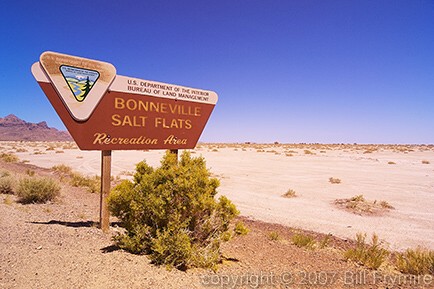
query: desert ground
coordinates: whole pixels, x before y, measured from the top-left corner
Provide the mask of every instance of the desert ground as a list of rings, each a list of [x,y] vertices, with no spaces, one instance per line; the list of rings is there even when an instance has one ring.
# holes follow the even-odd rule
[[[229,242],[223,250],[230,260],[218,273],[196,270],[181,272],[152,266],[147,259],[113,249],[110,237],[118,228],[112,226],[110,235],[105,235],[94,225],[98,218],[98,195],[64,185],[61,201],[53,204],[39,205],[6,204],[6,196],[2,195],[3,201],[1,206],[2,252],[0,261],[0,287],[5,288],[103,288],[213,288],[256,288],[253,283],[225,283],[226,277],[268,274],[261,288],[318,288],[319,284],[305,283],[299,272],[339,272],[338,277],[319,287],[340,288],[411,288],[415,285],[401,284],[397,287],[374,278],[371,272],[343,260],[337,251],[351,244],[357,233],[377,234],[388,249],[398,251],[419,246],[432,250],[434,243],[434,146],[382,145],[260,144],[199,144],[191,153],[195,156],[203,156],[212,174],[220,180],[219,194],[225,195],[236,204],[241,213],[241,217],[252,230],[249,234]],[[73,143],[17,142],[0,142],[0,152],[13,153],[18,156],[21,162],[42,174],[52,175],[51,167],[64,164],[85,175],[100,174],[100,152],[79,150]],[[115,151],[112,155],[112,175],[121,178],[131,178],[136,163],[143,160],[153,166],[158,166],[164,151]],[[333,236],[334,249],[319,252],[295,248],[286,240],[297,230],[322,238],[328,234]],[[374,204],[387,204],[377,209],[353,210],[337,205],[336,200],[349,199],[360,196]],[[343,272],[360,272],[367,272],[369,281],[347,283]],[[299,278],[286,283],[280,278],[271,285],[268,276],[277,272],[283,274],[290,272]],[[24,172],[23,168],[16,164],[7,164],[6,169]],[[278,232],[280,241],[276,242],[267,237],[270,232]],[[40,265],[47,260],[51,262],[45,270],[38,272]],[[282,197],[290,188],[296,195],[290,198]],[[26,252],[24,259],[17,252],[17,247]],[[107,254],[116,266],[108,265]],[[434,282],[426,283],[423,288],[431,288]]]
[[[204,157],[211,172],[221,180],[219,192],[228,197],[236,204],[242,215],[253,219],[331,234],[344,238],[353,238],[359,232],[370,234],[375,233],[391,244],[391,249],[401,250],[420,245],[434,250],[434,146],[322,145],[257,145],[235,144],[204,144],[191,151],[195,155]],[[44,143],[33,143],[34,147],[24,143],[25,151],[15,153],[20,159],[43,168],[50,168],[56,165],[65,164],[82,173],[90,175],[100,174],[100,152],[72,149],[54,148]],[[114,151],[112,157],[112,176],[128,177],[134,172],[135,164],[143,160],[153,166],[158,166],[164,151]],[[383,214],[370,216],[351,213],[337,208],[333,203],[335,199],[350,198],[361,194],[368,200],[385,201],[395,208]],[[292,198],[281,197],[290,188],[296,192],[297,197]],[[341,180],[340,184],[331,184],[330,177]],[[21,144],[15,144],[16,149]]]

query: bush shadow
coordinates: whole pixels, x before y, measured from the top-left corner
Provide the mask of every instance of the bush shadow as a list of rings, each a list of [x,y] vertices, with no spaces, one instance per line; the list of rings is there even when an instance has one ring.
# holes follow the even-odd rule
[[[99,222],[89,221],[85,221],[71,222],[55,220],[51,220],[47,222],[41,222],[35,221],[29,222],[33,224],[52,225],[61,225],[63,226],[76,228],[83,227],[97,227],[99,226]]]
[[[47,222],[40,222],[36,221],[28,222],[32,224],[52,225],[60,225],[68,227],[78,228],[83,227],[97,227],[101,226],[99,222],[91,221],[85,221],[71,222],[56,220],[51,220]],[[121,224],[118,222],[112,222],[111,221],[110,226],[118,226]]]

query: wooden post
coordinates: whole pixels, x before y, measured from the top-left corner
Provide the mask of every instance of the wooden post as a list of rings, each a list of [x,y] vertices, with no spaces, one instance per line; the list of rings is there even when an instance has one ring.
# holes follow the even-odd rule
[[[109,230],[109,222],[110,212],[109,214],[107,199],[110,192],[111,180],[111,149],[106,151],[102,151],[101,172],[101,183],[100,206],[100,227],[106,234]]]

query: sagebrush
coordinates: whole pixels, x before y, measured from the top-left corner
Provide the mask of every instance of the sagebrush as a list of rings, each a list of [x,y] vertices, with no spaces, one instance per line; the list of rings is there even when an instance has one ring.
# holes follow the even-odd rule
[[[230,221],[239,213],[233,203],[223,196],[215,200],[219,183],[218,179],[212,178],[202,157],[192,158],[189,152],[184,151],[178,163],[176,155],[167,152],[161,162],[161,167],[154,169],[144,162],[137,164],[133,181],[124,181],[114,188],[109,197],[109,207],[112,213],[121,220],[126,232],[115,237],[118,246],[133,253],[142,254],[148,254],[154,263],[167,265],[182,269],[186,269],[190,267],[204,267],[213,268],[221,260],[220,245],[222,241],[227,240]]]
[[[13,177],[9,176],[3,176],[3,178],[0,174],[0,194],[13,194],[14,192],[15,180]]]
[[[16,193],[20,202],[25,204],[30,203],[45,203],[53,200],[60,195],[60,185],[54,180],[50,178],[44,177],[25,177],[19,181]]]
[[[11,174],[9,171],[4,170],[0,170],[0,194],[13,194],[14,192],[15,183],[15,179]]]

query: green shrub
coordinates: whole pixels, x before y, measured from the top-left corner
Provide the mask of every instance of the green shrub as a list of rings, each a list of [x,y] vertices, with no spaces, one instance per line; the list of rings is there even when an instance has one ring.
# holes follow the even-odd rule
[[[354,261],[360,263],[360,264],[372,269],[378,269],[389,255],[389,252],[381,247],[381,243],[378,238],[377,234],[373,234],[371,244],[368,244],[365,242],[366,238],[366,234],[357,233],[356,238],[356,247],[351,249],[347,250],[344,254],[345,259]]]
[[[398,253],[396,261],[396,266],[398,270],[405,274],[421,275],[428,274],[434,275],[434,251],[430,251],[425,249],[419,248],[414,249],[408,249],[403,253]]]
[[[18,184],[17,192],[16,192],[20,202],[25,204],[30,203],[45,203],[53,200],[60,195],[60,186],[57,182],[52,179],[44,177],[28,177],[20,180]]]
[[[229,222],[239,213],[236,208],[226,197],[222,196],[216,202],[215,197],[219,183],[218,179],[210,177],[210,173],[206,168],[205,162],[202,157],[192,158],[189,152],[184,151],[178,163],[175,155],[168,152],[163,158],[160,167],[155,169],[143,162],[137,164],[133,181],[125,180],[113,189],[108,200],[110,211],[121,220],[126,232],[115,237],[118,246],[133,253],[142,254],[148,254],[155,264],[164,264],[182,269],[193,267],[214,267],[221,260],[220,247],[221,242],[228,239]]]

